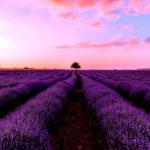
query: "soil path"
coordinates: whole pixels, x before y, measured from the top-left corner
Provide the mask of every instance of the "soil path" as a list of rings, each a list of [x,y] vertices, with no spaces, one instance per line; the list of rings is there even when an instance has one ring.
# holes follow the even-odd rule
[[[52,137],[52,145],[54,149],[55,150],[107,150],[106,145],[107,145],[105,139],[104,140],[104,135],[100,129],[99,129],[95,120],[87,111],[82,89],[81,86],[77,86],[77,88],[70,94],[69,98],[69,102],[67,107],[61,117],[59,121],[55,127],[55,130],[53,130]]]

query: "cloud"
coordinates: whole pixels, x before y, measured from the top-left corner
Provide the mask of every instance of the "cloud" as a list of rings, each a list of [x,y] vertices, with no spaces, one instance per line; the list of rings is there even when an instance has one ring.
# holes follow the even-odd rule
[[[125,13],[129,15],[133,15],[146,14],[150,14],[150,5],[149,0],[131,0],[127,6],[125,10]]]
[[[65,6],[70,6],[71,5],[71,1],[69,0],[47,0],[50,2],[54,3],[54,4],[62,6],[62,5]]]
[[[84,42],[73,45],[63,45],[56,47],[60,49],[76,48],[110,48],[114,47],[112,48],[117,47],[131,47],[140,45],[140,41],[138,37],[133,37],[129,39],[117,38],[119,39],[115,38],[109,41],[95,42]]]
[[[150,37],[147,37],[145,40],[146,43],[150,43]]]
[[[135,25],[133,24],[126,24],[122,26],[123,30],[131,32],[134,32],[135,30]]]
[[[74,20],[78,18],[78,15],[77,15],[71,11],[66,11],[62,12],[58,15],[63,18],[68,19]]]
[[[76,4],[80,7],[91,7],[96,5],[96,0],[78,0],[78,4]]]
[[[91,22],[88,24],[92,27],[97,28],[102,28],[102,23],[99,21],[95,20]]]
[[[98,0],[74,0],[76,1],[68,0],[45,0],[52,4],[59,5],[57,6],[71,7],[89,7],[94,6],[97,1]]]
[[[146,14],[150,14],[150,5],[149,0],[129,0],[131,1],[125,0],[126,1],[118,0],[102,0],[104,1],[96,0],[73,0],[75,1],[69,0],[46,0],[44,1],[48,1],[51,6],[52,4],[58,7],[58,9],[63,7],[65,9],[73,9],[71,10],[77,9],[81,11],[85,11],[87,9],[95,9],[97,12],[96,16],[93,17],[105,18],[111,20],[115,20],[119,19],[122,15],[135,15]],[[68,19],[67,16],[66,19]]]

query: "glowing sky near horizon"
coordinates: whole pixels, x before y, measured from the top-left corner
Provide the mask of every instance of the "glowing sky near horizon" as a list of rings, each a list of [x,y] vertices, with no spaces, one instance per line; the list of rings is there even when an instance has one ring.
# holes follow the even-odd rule
[[[77,61],[80,63],[83,69],[112,69],[116,68],[121,69],[150,68],[150,0],[75,0],[0,0],[0,63],[2,67],[26,67],[24,66],[39,68],[69,68],[72,62]]]

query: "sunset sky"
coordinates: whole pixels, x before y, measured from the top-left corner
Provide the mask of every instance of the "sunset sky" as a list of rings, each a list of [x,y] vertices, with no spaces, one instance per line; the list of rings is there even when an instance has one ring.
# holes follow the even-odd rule
[[[0,63],[2,67],[25,67],[25,66],[37,68],[69,68],[72,62],[77,61],[80,63],[83,69],[127,69],[146,68],[150,68],[150,0],[0,0]]]

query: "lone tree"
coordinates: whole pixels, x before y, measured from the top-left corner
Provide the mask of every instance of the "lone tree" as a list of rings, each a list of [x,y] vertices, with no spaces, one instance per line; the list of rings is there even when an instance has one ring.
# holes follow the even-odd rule
[[[78,62],[74,62],[71,66],[71,68],[75,68],[76,69],[81,68]]]

